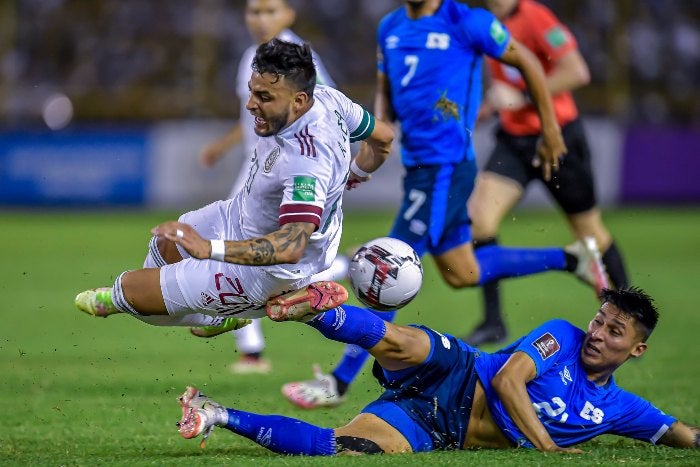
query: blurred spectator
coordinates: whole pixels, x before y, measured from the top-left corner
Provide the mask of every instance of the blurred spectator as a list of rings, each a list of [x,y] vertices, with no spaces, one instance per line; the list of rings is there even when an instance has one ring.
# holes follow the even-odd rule
[[[238,104],[234,89],[236,63],[249,39],[241,19],[244,2],[229,0],[101,0],[18,0],[0,2],[0,105],[4,124],[30,122],[39,118],[44,100],[58,90],[73,99],[76,120],[151,119],[200,117],[237,118]],[[643,121],[700,122],[700,4],[700,0],[584,0],[577,2],[543,0],[572,30],[590,67],[593,83],[579,95],[581,111]],[[379,18],[397,4],[394,0],[299,0],[293,3],[298,12],[297,29],[346,81],[338,83],[352,98],[369,106],[372,102],[375,58],[375,26]],[[484,3],[476,0],[467,3],[480,7]]]

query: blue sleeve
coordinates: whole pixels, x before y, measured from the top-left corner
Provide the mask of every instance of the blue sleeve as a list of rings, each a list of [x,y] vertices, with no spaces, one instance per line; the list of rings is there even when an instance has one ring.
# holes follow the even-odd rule
[[[496,59],[500,58],[504,52],[511,36],[509,32],[505,27],[493,14],[486,10],[481,8],[472,8],[467,10],[463,15],[458,28],[460,38],[467,46],[471,46],[480,52]]]
[[[623,392],[620,398],[620,405],[625,407],[623,414],[615,423],[611,431],[612,434],[628,437],[651,443],[655,445],[677,419],[666,414],[644,399],[634,394]]]
[[[515,350],[524,352],[532,358],[536,366],[538,376],[544,373],[558,362],[566,360],[574,353],[579,353],[582,339],[583,331],[564,320],[551,320],[536,328],[523,338]]]

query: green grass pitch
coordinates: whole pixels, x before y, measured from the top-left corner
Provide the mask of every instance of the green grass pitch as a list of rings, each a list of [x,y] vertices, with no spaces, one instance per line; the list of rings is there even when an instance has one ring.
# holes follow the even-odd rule
[[[268,352],[275,369],[270,376],[233,376],[226,368],[236,357],[233,339],[227,335],[204,341],[190,336],[185,328],[153,328],[125,315],[105,319],[91,318],[74,310],[73,299],[79,290],[110,284],[121,271],[141,267],[151,226],[177,215],[173,213],[119,212],[24,212],[0,211],[0,414],[0,464],[5,465],[384,465],[540,465],[581,464],[700,465],[699,451],[669,449],[609,436],[584,444],[585,455],[554,455],[525,450],[499,451],[484,450],[413,455],[325,459],[281,457],[225,430],[215,430],[204,450],[194,441],[180,439],[175,426],[180,414],[175,399],[187,384],[194,384],[220,402],[248,410],[292,416],[329,427],[344,424],[380,392],[367,367],[340,408],[307,412],[295,408],[282,399],[279,389],[284,382],[310,376],[310,365],[316,361],[328,370],[341,354],[342,345],[328,341],[303,324],[264,322]],[[694,425],[700,424],[700,376],[697,363],[700,356],[700,209],[676,209],[624,209],[607,213],[605,218],[626,256],[633,281],[656,297],[661,313],[660,325],[650,340],[650,349],[642,359],[627,364],[617,373],[618,384],[653,401],[660,408]],[[513,339],[548,318],[562,317],[584,327],[597,307],[592,292],[567,274],[554,272],[502,283],[505,310]],[[442,284],[430,258],[426,256],[424,286],[416,300],[399,313],[398,323],[418,322],[459,335],[468,331],[480,317],[479,290],[452,291]],[[517,212],[503,224],[502,243],[514,245],[554,245],[569,242],[568,231],[557,213]],[[363,214],[352,212],[346,214],[343,248],[385,234],[390,228],[392,213]]]

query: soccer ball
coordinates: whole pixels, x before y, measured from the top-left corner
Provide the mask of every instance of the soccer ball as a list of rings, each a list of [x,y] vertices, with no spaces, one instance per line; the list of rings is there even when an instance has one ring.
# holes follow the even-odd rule
[[[349,280],[353,291],[357,298],[365,305],[375,310],[382,311],[388,311],[398,309],[406,305],[417,295],[422,283],[423,271],[421,261],[414,249],[402,241],[387,237],[382,237],[370,241],[361,247],[352,258],[349,268]]]

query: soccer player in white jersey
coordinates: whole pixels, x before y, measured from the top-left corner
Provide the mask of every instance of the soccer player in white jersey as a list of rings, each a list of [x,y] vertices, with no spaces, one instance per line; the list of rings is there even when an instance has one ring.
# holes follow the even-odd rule
[[[244,189],[231,199],[216,202],[155,227],[144,268],[121,273],[111,288],[90,289],[77,295],[76,304],[80,310],[94,316],[128,313],[145,322],[156,325],[205,326],[266,316],[278,321],[336,307],[348,297],[341,285],[330,282],[311,283],[313,275],[328,268],[336,255],[342,228],[342,191],[366,180],[388,158],[394,131],[337,90],[317,84],[310,47],[273,39],[258,48],[254,59],[247,110],[253,114],[256,134],[260,136]],[[350,141],[364,140],[357,155],[351,162]]]
[[[251,65],[258,45],[265,43],[274,38],[299,44],[304,42],[299,36],[289,29],[295,18],[295,11],[286,0],[247,0],[246,4],[245,19],[246,25],[255,43],[245,50],[239,63],[236,81],[236,92],[241,103],[240,118],[225,135],[204,147],[200,155],[200,161],[203,166],[210,167],[226,156],[231,147],[242,144],[245,162],[249,161],[252,156],[258,138],[254,130],[254,118],[246,109],[246,104],[249,92],[248,83],[250,76]],[[317,84],[321,84],[335,87],[335,83],[328,73],[320,57],[312,50],[316,74]],[[247,165],[240,170],[229,196],[233,197],[244,186],[247,175]]]
[[[241,106],[239,119],[226,134],[205,146],[200,155],[200,162],[205,167],[212,167],[230,152],[231,147],[242,144],[243,152],[243,162],[228,197],[231,198],[241,190],[248,176],[248,163],[252,158],[258,138],[254,130],[254,117],[245,108],[249,93],[248,84],[252,62],[258,45],[266,42],[276,37],[285,41],[301,44],[305,41],[289,29],[295,18],[295,11],[287,0],[247,0],[245,12],[245,23],[255,43],[245,50],[239,63],[236,81],[236,90]],[[254,320],[250,325],[232,332],[241,356],[230,368],[235,373],[268,373],[271,369],[271,363],[261,355],[265,346],[264,338],[260,321]],[[316,83],[335,87],[335,83],[329,75],[319,56],[312,50],[316,72]],[[191,329],[193,334],[202,337],[212,337],[212,329],[199,327]],[[338,265],[347,264],[345,257],[339,257],[333,269],[338,269]]]

